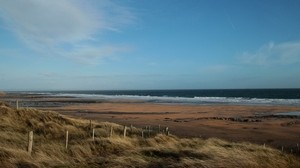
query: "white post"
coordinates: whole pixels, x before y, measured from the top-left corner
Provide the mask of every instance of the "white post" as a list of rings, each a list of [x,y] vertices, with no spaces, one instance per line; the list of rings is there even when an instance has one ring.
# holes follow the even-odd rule
[[[126,129],[127,129],[125,125],[124,127],[123,132],[123,136],[125,139],[126,135]]]
[[[33,144],[33,131],[30,131],[28,135],[28,153],[31,155]]]

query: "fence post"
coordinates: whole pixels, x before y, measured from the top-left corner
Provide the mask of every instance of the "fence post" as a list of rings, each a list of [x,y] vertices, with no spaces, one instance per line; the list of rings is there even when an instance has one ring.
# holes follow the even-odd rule
[[[94,142],[95,138],[95,129],[93,127],[92,134],[92,139]]]
[[[125,139],[126,135],[126,129],[127,129],[125,125],[124,127],[123,132],[123,136]]]
[[[30,131],[28,135],[28,153],[31,155],[33,144],[33,131]]]
[[[282,145],[281,151],[283,152],[284,148]]]
[[[264,142],[263,147],[265,148],[266,147]]]
[[[142,130],[142,138],[144,138],[144,130]]]
[[[158,129],[158,133],[160,133],[160,132],[161,127],[159,123]]]
[[[110,137],[112,137],[113,133],[113,127],[111,125],[110,130]]]
[[[299,144],[298,143],[297,144],[296,143],[297,149],[299,153]]]
[[[167,134],[168,136],[168,131],[169,133],[168,129],[169,130],[167,126],[165,129],[166,136]]]
[[[68,136],[68,130],[66,130],[66,136],[65,147],[67,150],[68,146],[68,139],[69,141]]]
[[[16,108],[18,111],[19,107],[19,103],[17,99],[16,101]]]
[[[92,128],[92,120],[90,120],[90,131]]]
[[[148,127],[148,136],[150,139],[150,133],[151,129],[149,125]]]

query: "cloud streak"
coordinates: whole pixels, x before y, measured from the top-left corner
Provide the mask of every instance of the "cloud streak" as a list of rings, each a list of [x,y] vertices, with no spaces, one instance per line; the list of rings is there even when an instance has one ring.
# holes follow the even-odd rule
[[[244,52],[239,58],[243,63],[255,65],[264,65],[262,66],[269,65],[286,65],[300,62],[300,42],[288,42],[276,44],[274,42],[270,42],[269,44],[263,46],[255,52],[254,53]]]
[[[45,54],[47,53],[52,55],[65,56],[69,58],[73,55],[77,59],[80,57],[85,57],[85,59],[94,58],[101,58],[105,55],[108,56],[119,51],[122,51],[124,47],[118,48],[119,46],[110,45],[110,47],[105,47],[97,45],[97,43],[106,43],[101,41],[97,41],[94,37],[107,30],[120,31],[121,26],[133,23],[135,18],[131,11],[127,8],[106,0],[98,1],[96,7],[83,0],[28,0],[24,1],[12,0],[7,1],[1,1],[0,10],[0,15],[6,24],[6,28],[16,34],[17,37],[30,48],[37,52]],[[82,46],[84,43],[84,47],[77,48],[78,45]],[[111,52],[107,52],[108,48],[110,48]],[[105,50],[97,49],[101,48]]]
[[[104,59],[108,57],[114,57],[117,53],[121,53],[130,51],[133,49],[129,46],[128,46],[108,45],[97,47],[86,45],[82,45],[74,48],[73,50],[67,52],[63,50],[58,54],[66,56],[68,58],[72,59],[81,64],[87,64],[92,65],[97,63],[97,60],[102,59]]]

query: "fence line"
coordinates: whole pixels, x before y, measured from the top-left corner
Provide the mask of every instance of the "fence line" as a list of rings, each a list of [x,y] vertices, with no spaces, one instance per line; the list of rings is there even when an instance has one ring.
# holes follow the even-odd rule
[[[123,126],[123,131],[122,129],[116,132],[118,132],[122,131],[122,134],[119,134],[119,136],[123,135],[123,138],[125,138],[129,135],[134,136],[134,135],[138,135],[139,136],[143,139],[148,137],[149,138],[158,134],[161,134],[161,125],[158,125],[157,130],[158,131],[154,131],[157,129],[151,129],[151,126],[146,126],[146,129],[140,128],[142,129],[137,128],[137,129],[131,125],[130,124],[129,134],[128,133],[127,126]],[[291,147],[286,148],[283,146],[281,146],[281,152],[286,153],[288,153],[300,155],[299,143],[296,143],[294,147],[290,148]],[[28,146],[27,150],[30,156],[32,154],[33,146],[33,131],[29,131],[31,132],[28,132]],[[65,149],[68,149],[69,147],[69,139],[70,141],[69,135],[69,131],[67,130],[65,130]],[[92,132],[92,141],[95,141],[96,133],[96,128],[92,128],[90,129],[87,130],[89,133],[88,132],[89,138]],[[162,130],[162,133],[169,137],[170,133],[169,127],[164,127],[166,128]],[[109,130],[106,130],[109,132],[108,137],[112,138],[114,130],[112,125]],[[266,147],[266,142],[265,144],[264,142],[262,147],[265,149]],[[91,119],[89,123],[90,124],[89,126],[93,125],[92,124]],[[148,136],[145,137],[145,133],[147,134],[148,132]],[[135,132],[136,134],[133,133]]]

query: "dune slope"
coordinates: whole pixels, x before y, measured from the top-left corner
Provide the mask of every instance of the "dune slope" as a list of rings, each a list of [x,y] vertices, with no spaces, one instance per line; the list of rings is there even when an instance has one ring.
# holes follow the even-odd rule
[[[300,167],[300,162],[299,158],[291,155],[282,153],[278,150],[249,143],[233,143],[217,139],[210,139],[206,140],[194,138],[195,139],[181,139],[172,135],[168,136],[161,134],[157,134],[145,139],[141,137],[141,129],[136,128],[128,129],[126,138],[123,137],[123,126],[111,123],[106,123],[93,121],[92,126],[88,120],[75,119],[53,112],[40,111],[35,109],[21,109],[17,110],[0,101],[0,167],[106,167],[190,167],[273,167]],[[33,150],[31,155],[27,152],[28,136],[29,130],[34,132]],[[65,146],[65,134],[68,129],[69,137],[68,149]],[[95,128],[95,139],[91,139],[92,129]],[[113,136],[110,138],[110,128],[113,127]]]

